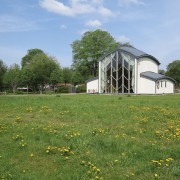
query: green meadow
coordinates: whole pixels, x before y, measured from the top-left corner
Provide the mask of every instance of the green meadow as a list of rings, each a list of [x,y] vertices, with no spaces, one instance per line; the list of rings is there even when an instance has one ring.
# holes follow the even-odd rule
[[[171,180],[180,179],[180,95],[141,96],[119,95],[94,95],[81,94],[77,95],[12,95],[0,96],[0,176],[1,180],[9,179],[26,180],[83,180],[96,179],[111,180],[136,179],[140,180],[149,179],[156,179]]]

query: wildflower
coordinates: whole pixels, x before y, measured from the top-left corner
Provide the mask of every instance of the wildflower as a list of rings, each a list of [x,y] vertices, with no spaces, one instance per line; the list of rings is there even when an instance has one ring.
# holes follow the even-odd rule
[[[154,177],[158,177],[158,174],[154,174]]]
[[[81,165],[85,165],[85,161],[81,161]]]
[[[70,158],[66,156],[65,159],[66,160],[68,160]]]
[[[30,156],[33,157],[35,155],[31,153]]]
[[[114,160],[115,163],[119,162],[117,161],[119,160]]]

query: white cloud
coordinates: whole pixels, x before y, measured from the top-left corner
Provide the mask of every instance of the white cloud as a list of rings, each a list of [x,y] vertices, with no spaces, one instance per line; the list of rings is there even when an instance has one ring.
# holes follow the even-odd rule
[[[95,27],[99,27],[103,24],[98,20],[90,20],[86,22],[87,27],[88,26]]]
[[[39,3],[41,7],[46,9],[51,12],[57,13],[63,15],[70,16],[74,16],[80,14],[98,13],[99,14],[104,17],[113,16],[114,16],[114,13],[109,9],[103,6],[103,0],[70,0],[66,2],[68,2],[67,5],[66,5],[59,0],[40,0]]]
[[[130,42],[130,39],[124,35],[120,35],[120,36],[115,37],[116,41],[123,43],[128,42]]]
[[[95,11],[94,7],[90,4],[89,5],[86,1],[80,0],[71,0],[71,8],[75,15],[76,14],[85,14],[90,13]]]
[[[62,15],[73,16],[74,14],[73,10],[69,7],[64,5],[64,4],[56,0],[41,0],[40,2],[40,6],[46,9],[51,12],[57,13]]]
[[[100,14],[105,17],[108,17],[115,16],[115,13],[114,13],[110,10],[102,6],[101,7],[100,6],[98,10],[99,14]]]
[[[60,29],[67,29],[67,26],[63,24],[60,26]]]
[[[92,3],[97,4],[102,4],[103,2],[103,0],[92,0]]]
[[[19,32],[35,30],[37,29],[37,25],[34,22],[28,21],[22,18],[6,15],[3,15],[1,16],[0,17],[0,32]]]
[[[135,5],[144,5],[146,4],[142,1],[144,0],[118,0],[119,2],[120,7],[121,6],[126,5],[126,6]]]

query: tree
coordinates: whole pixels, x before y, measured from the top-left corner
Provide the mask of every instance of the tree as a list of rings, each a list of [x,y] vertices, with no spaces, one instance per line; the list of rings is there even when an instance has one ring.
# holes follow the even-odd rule
[[[7,71],[7,67],[3,61],[4,60],[0,60],[0,91],[2,91],[3,87],[3,80],[5,72]]]
[[[13,93],[15,93],[17,86],[21,83],[20,76],[20,69],[19,65],[15,64],[13,64],[6,72],[4,75],[4,79],[3,80],[4,84],[5,84],[11,87],[13,91]]]
[[[84,34],[81,40],[76,40],[72,43],[73,57],[73,68],[79,71],[80,71],[81,76],[86,79],[93,76],[93,77],[97,76],[98,70],[98,60],[101,56],[115,48],[120,45],[124,45],[131,46],[128,42],[123,44],[119,42],[116,42],[114,38],[106,31],[103,31],[98,29],[94,31],[89,31]],[[85,71],[83,70],[86,69]]]
[[[84,83],[84,81],[79,71],[74,71],[72,77],[72,83],[75,85],[77,85],[81,83]]]
[[[22,85],[26,86],[27,88],[27,92],[28,94],[28,90],[30,86],[33,86],[33,82],[32,84],[34,77],[34,76],[33,72],[29,66],[24,66],[26,67],[22,68],[21,73],[21,79]]]
[[[64,67],[63,70],[63,80],[65,84],[67,83],[71,83],[72,81],[72,76],[73,72],[71,68],[67,67]]]
[[[165,73],[165,70],[161,69],[160,68],[158,73],[164,75],[165,75],[166,71]]]
[[[168,64],[167,69],[166,75],[171,77],[176,80],[177,83],[180,83],[180,60],[174,60],[174,61]]]
[[[32,50],[28,50],[28,54],[22,58],[22,63],[21,61],[22,67],[22,69],[25,69],[24,75],[24,79],[27,84],[31,84],[32,85],[34,89],[39,89],[41,93],[43,89],[43,88],[50,84],[52,80],[51,78],[52,72],[56,69],[60,69],[60,66],[55,58],[49,56],[41,50],[39,49],[30,49]],[[27,78],[26,74],[30,74],[29,75]]]
[[[22,68],[25,66],[30,64],[34,57],[39,55],[40,54],[44,54],[44,52],[40,49],[39,49],[35,48],[37,49],[32,49],[28,50],[27,56],[26,54],[22,59],[21,64]]]
[[[57,68],[55,69],[54,69],[50,75],[50,81],[52,84],[55,89],[55,84],[63,82],[63,72],[61,68]]]
[[[30,64],[31,69],[34,75],[34,83],[40,90],[42,93],[42,89],[47,85],[51,83],[50,77],[53,70],[59,68],[59,66],[55,59],[51,58],[50,58],[45,54],[39,54],[39,55],[34,57],[32,62]]]

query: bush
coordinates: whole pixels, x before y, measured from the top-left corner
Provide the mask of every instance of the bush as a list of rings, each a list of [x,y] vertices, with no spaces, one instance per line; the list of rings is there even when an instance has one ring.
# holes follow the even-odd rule
[[[47,95],[51,95],[54,94],[54,91],[48,90],[49,91],[45,91],[46,96]]]
[[[86,91],[86,85],[84,84],[80,85],[76,88],[76,93],[85,93]]]
[[[55,91],[57,93],[69,93],[68,89],[70,88],[67,86],[60,86],[62,87],[58,87]]]

